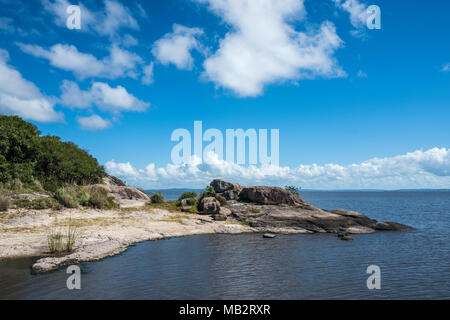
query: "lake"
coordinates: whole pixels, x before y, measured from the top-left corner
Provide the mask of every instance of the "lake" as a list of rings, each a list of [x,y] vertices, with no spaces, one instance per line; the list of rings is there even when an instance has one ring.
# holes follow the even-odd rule
[[[280,235],[273,239],[265,239],[259,234],[225,235],[201,235],[140,243],[119,255],[99,261],[80,264],[82,290],[69,291],[66,287],[67,276],[65,269],[41,275],[32,275],[29,270],[35,258],[5,260],[0,262],[0,299],[450,299],[450,255],[450,191],[346,192],[316,192],[308,191],[300,193],[304,199],[324,209],[340,208],[358,211],[378,220],[393,221],[413,226],[416,230],[404,232],[381,232],[365,235],[353,235],[354,241],[339,241],[335,235],[324,234],[304,235]],[[378,265],[381,270],[381,290],[367,290],[366,281],[369,276],[366,272],[368,265]],[[180,194],[172,191],[170,198],[175,198]]]

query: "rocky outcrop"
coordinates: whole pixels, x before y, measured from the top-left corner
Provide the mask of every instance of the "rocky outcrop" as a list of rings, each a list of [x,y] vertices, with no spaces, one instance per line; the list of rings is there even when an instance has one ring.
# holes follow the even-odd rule
[[[103,184],[114,186],[126,186],[126,184],[120,179],[116,177],[110,175],[106,175],[103,179]]]
[[[232,216],[236,217],[238,220],[245,221],[252,227],[258,228],[264,231],[292,232],[317,233],[336,233],[343,232],[351,234],[368,233],[384,230],[395,231],[412,229],[409,227],[401,224],[390,222],[379,222],[359,213],[357,214],[350,212],[343,214],[343,212],[335,213],[320,209],[310,204],[293,206],[285,205],[267,205],[233,202],[227,206],[232,212]]]
[[[221,207],[219,202],[214,198],[203,198],[201,205],[201,211],[216,215],[218,219],[222,219],[230,214],[223,214],[224,209],[231,211],[231,216],[233,218],[246,223],[262,232],[277,233],[283,232],[288,233],[333,233],[342,235],[342,240],[352,240],[348,234],[369,233],[377,231],[395,231],[412,229],[411,227],[393,222],[380,222],[369,218],[361,213],[340,209],[329,211],[321,209],[303,200],[300,196],[279,187],[257,186],[241,187],[240,185],[221,180],[215,180],[210,183],[219,194],[229,200],[228,204]]]
[[[132,187],[122,186],[109,185],[103,184],[93,185],[88,188],[95,188],[104,190],[111,196],[115,198],[115,200],[120,201],[121,199],[134,200],[138,200],[149,201],[150,199],[147,194],[137,189]]]
[[[305,203],[299,196],[279,187],[257,186],[253,186],[249,187],[244,187],[241,191],[239,195],[239,200],[255,203],[267,205],[278,205],[285,204],[293,206],[300,205],[304,205]]]
[[[220,194],[227,200],[238,200],[241,189],[236,189],[234,190],[229,190],[222,193]]]
[[[201,199],[198,208],[200,212],[210,214],[215,214],[219,213],[220,207],[220,203],[216,198],[212,197],[206,197]]]
[[[227,191],[235,190],[239,191],[243,188],[238,184],[232,183],[224,180],[218,179],[214,179],[210,184],[214,189],[216,193],[223,193]]]

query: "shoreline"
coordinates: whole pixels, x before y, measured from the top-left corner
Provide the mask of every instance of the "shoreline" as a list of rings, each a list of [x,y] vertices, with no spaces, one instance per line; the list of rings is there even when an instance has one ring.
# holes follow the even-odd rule
[[[32,266],[32,273],[43,273],[61,268],[68,265],[98,260],[116,255],[126,251],[128,247],[141,242],[201,234],[224,234],[257,233],[263,231],[235,221],[214,221],[209,215],[187,214],[154,208],[143,208],[130,208],[120,210],[68,209],[56,212],[49,210],[29,210],[25,211],[14,209],[0,216],[0,260],[17,258],[34,257],[38,259]],[[73,251],[65,255],[56,255],[48,253],[47,235],[54,229],[62,228],[69,219],[77,227],[79,234]]]

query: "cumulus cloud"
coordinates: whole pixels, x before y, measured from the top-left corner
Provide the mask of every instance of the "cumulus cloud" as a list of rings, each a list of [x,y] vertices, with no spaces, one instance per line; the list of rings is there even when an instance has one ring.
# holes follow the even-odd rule
[[[368,75],[363,70],[360,70],[357,72],[357,76],[360,78],[368,78]]]
[[[89,90],[81,90],[75,82],[65,80],[62,85],[62,94],[60,99],[60,103],[66,106],[74,108],[89,108],[95,105],[100,109],[106,111],[117,113],[125,111],[145,111],[151,104],[140,100],[128,92],[125,88],[120,85],[114,88],[103,82],[94,82]]]
[[[17,43],[21,50],[36,57],[47,59],[51,65],[60,69],[72,72],[80,78],[97,77],[112,79],[123,77],[130,77],[135,78],[137,75],[137,66],[142,63],[142,59],[137,55],[113,45],[110,49],[109,55],[100,60],[91,54],[80,52],[74,45],[57,44],[48,49],[42,47],[37,45],[32,45]]]
[[[201,187],[207,184],[214,178],[221,178],[245,184],[261,184],[284,185],[289,184],[300,185],[304,188],[329,189],[373,188],[387,189],[408,188],[450,188],[450,149],[444,148],[434,148],[426,151],[417,151],[393,157],[371,159],[360,163],[343,166],[338,164],[313,165],[300,165],[294,168],[269,165],[259,167],[253,166],[245,167],[219,159],[217,155],[211,152],[207,154],[203,162],[194,156],[186,163],[181,165],[169,164],[165,167],[158,168],[152,163],[142,169],[136,169],[129,163],[118,163],[113,160],[106,163],[105,167],[109,174],[118,176],[135,185],[147,188],[174,187]]]
[[[152,62],[143,68],[142,84],[147,85],[148,85],[154,82],[154,63]]]
[[[367,11],[367,5],[361,3],[357,0],[333,0],[337,7],[349,13],[350,17],[350,21],[354,28],[360,28],[365,27],[368,16]]]
[[[18,115],[26,119],[42,122],[51,122],[60,121],[64,118],[62,114],[54,110],[54,103],[48,98],[43,95],[35,84],[23,78],[21,74],[13,67],[8,64],[9,59],[9,55],[6,50],[0,49],[0,112],[8,114]]]
[[[302,0],[264,0],[260,1],[246,0],[196,0],[199,2],[207,4],[210,10],[220,17],[230,26],[230,30],[220,42],[219,49],[204,62],[204,76],[218,86],[231,90],[239,96],[256,96],[261,94],[265,86],[274,83],[286,81],[292,81],[320,76],[327,77],[338,77],[346,76],[333,57],[334,51],[341,46],[342,42],[337,34],[333,24],[326,21],[316,30],[311,30],[304,32],[299,32],[294,29],[293,23],[303,19],[306,13]]]
[[[203,34],[202,30],[198,28],[191,28],[176,24],[174,24],[172,33],[168,33],[154,43],[152,51],[153,54],[158,61],[164,65],[173,64],[179,69],[190,70],[192,69],[194,64],[192,55],[190,51],[195,50],[202,51],[202,47],[198,39],[199,36]]]
[[[102,36],[108,36],[112,38],[118,36],[118,32],[123,28],[136,30],[140,27],[135,19],[131,14],[129,9],[119,2],[114,0],[104,0],[104,9],[97,11],[90,10],[82,4],[78,4],[81,10],[81,20],[82,24],[81,31],[85,31],[94,32]],[[71,4],[68,0],[42,0],[42,2],[44,9],[55,17],[55,23],[61,26],[66,26],[66,22],[68,15],[66,11]]]
[[[442,71],[445,72],[450,72],[450,63],[445,64],[442,68]]]
[[[99,116],[95,114],[87,117],[79,117],[78,116],[77,121],[79,124],[81,129],[90,130],[94,131],[95,130],[103,130],[108,128],[111,127],[111,123],[107,120],[105,120]]]

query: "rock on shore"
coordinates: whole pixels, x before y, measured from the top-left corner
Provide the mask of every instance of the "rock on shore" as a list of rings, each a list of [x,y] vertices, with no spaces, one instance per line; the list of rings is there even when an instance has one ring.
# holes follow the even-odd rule
[[[230,210],[233,217],[246,222],[251,226],[264,232],[307,233],[346,233],[350,234],[365,233],[371,233],[377,231],[399,231],[412,229],[411,227],[393,222],[381,222],[371,219],[360,213],[341,209],[329,211],[321,209],[300,198],[298,194],[292,193],[279,187],[259,186],[241,187],[240,185],[221,180],[215,180],[210,184],[221,192],[217,194],[224,196],[226,192],[236,192],[238,201],[230,199],[224,207]]]

